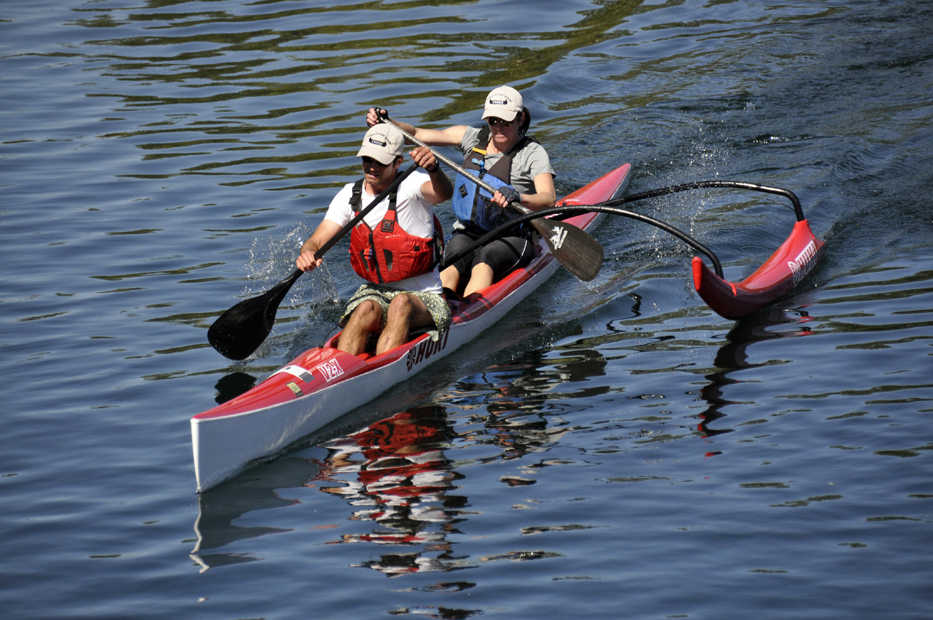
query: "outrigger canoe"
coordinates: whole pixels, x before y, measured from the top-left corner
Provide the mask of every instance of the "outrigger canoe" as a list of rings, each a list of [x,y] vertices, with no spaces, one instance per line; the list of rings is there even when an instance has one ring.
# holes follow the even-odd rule
[[[539,240],[538,256],[526,267],[515,271],[468,300],[451,301],[453,315],[450,328],[435,340],[428,334],[422,334],[394,349],[377,356],[354,356],[335,349],[338,333],[321,346],[307,350],[245,393],[191,418],[191,436],[197,491],[202,492],[237,474],[255,463],[273,458],[301,439],[411,377],[483,333],[548,279],[559,266],[544,240]],[[624,164],[565,197],[558,205],[594,205],[621,197],[628,186],[631,164]],[[598,212],[582,212],[564,220],[584,230],[592,229],[600,217]]]

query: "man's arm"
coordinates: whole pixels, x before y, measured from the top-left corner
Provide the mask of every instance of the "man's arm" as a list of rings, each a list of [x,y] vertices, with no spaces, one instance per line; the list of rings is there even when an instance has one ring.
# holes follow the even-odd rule
[[[303,244],[299,255],[296,260],[296,266],[303,271],[311,271],[318,267],[324,260],[320,257],[314,256],[318,250],[338,233],[343,228],[335,222],[327,219],[323,219],[313,233]]]
[[[419,146],[412,150],[410,154],[414,162],[425,170],[430,176],[430,180],[423,183],[421,187],[422,196],[430,203],[436,205],[450,198],[453,192],[452,184],[440,167],[432,151],[428,147]]]

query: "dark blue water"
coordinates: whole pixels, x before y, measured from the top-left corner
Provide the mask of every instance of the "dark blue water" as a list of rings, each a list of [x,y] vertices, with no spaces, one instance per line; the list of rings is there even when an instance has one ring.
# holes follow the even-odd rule
[[[933,4],[919,0],[835,2],[373,2],[11,2],[0,7],[0,289],[4,432],[0,434],[0,607],[5,617],[376,618],[380,617],[929,618],[933,528],[933,164]],[[491,333],[272,462],[199,497],[194,493],[188,418],[245,389],[326,336],[357,280],[336,250],[325,271],[300,280],[281,308],[271,338],[245,363],[229,363],[206,344],[206,328],[221,311],[291,272],[295,253],[338,187],[359,173],[354,156],[366,107],[381,103],[396,117],[427,126],[476,122],[484,93],[505,81],[523,90],[565,193],[624,162],[634,163],[633,192],[702,179],[736,179],[784,187],[798,193],[815,232],[827,241],[824,259],[795,295],[738,324],[714,315],[691,290],[688,248],[659,231],[629,220],[609,219],[596,233],[608,256],[598,279],[584,284],[562,271]],[[778,198],[729,190],[701,190],[631,205],[695,235],[718,253],[731,280],[744,278],[785,238],[794,216]]]

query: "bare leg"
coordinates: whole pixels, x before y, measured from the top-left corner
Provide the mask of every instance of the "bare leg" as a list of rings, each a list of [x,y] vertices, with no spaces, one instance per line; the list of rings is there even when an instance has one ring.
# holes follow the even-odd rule
[[[422,301],[414,295],[408,294],[399,294],[390,303],[387,315],[386,325],[381,334],[377,343],[376,351],[377,355],[399,346],[407,340],[409,332],[412,327],[418,327],[433,325],[433,318]]]
[[[456,267],[451,265],[441,271],[440,276],[443,287],[455,292],[457,291],[457,287],[459,286],[460,274]]]
[[[380,330],[382,326],[382,309],[378,304],[370,300],[366,300],[357,306],[348,320],[338,340],[337,348],[353,355],[359,355],[365,351],[367,342],[371,334]]]
[[[471,276],[462,295],[466,297],[475,292],[485,288],[493,283],[493,279],[494,273],[492,268],[488,264],[480,263],[474,266],[471,272]]]

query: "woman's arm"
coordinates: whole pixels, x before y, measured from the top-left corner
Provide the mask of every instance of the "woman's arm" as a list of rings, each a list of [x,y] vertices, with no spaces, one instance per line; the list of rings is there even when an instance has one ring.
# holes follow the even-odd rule
[[[464,125],[456,125],[441,129],[433,129],[419,128],[409,123],[393,119],[394,123],[402,129],[424,143],[432,145],[459,146],[468,127]],[[367,111],[366,120],[367,126],[371,127],[378,123],[383,121],[378,111],[388,112],[379,108],[371,108]]]
[[[540,173],[534,178],[535,194],[519,194],[519,202],[525,207],[534,211],[552,207],[556,199],[556,193],[553,181],[553,176],[549,173]],[[508,206],[508,200],[501,192],[497,191],[493,194],[492,202],[504,208]]]

